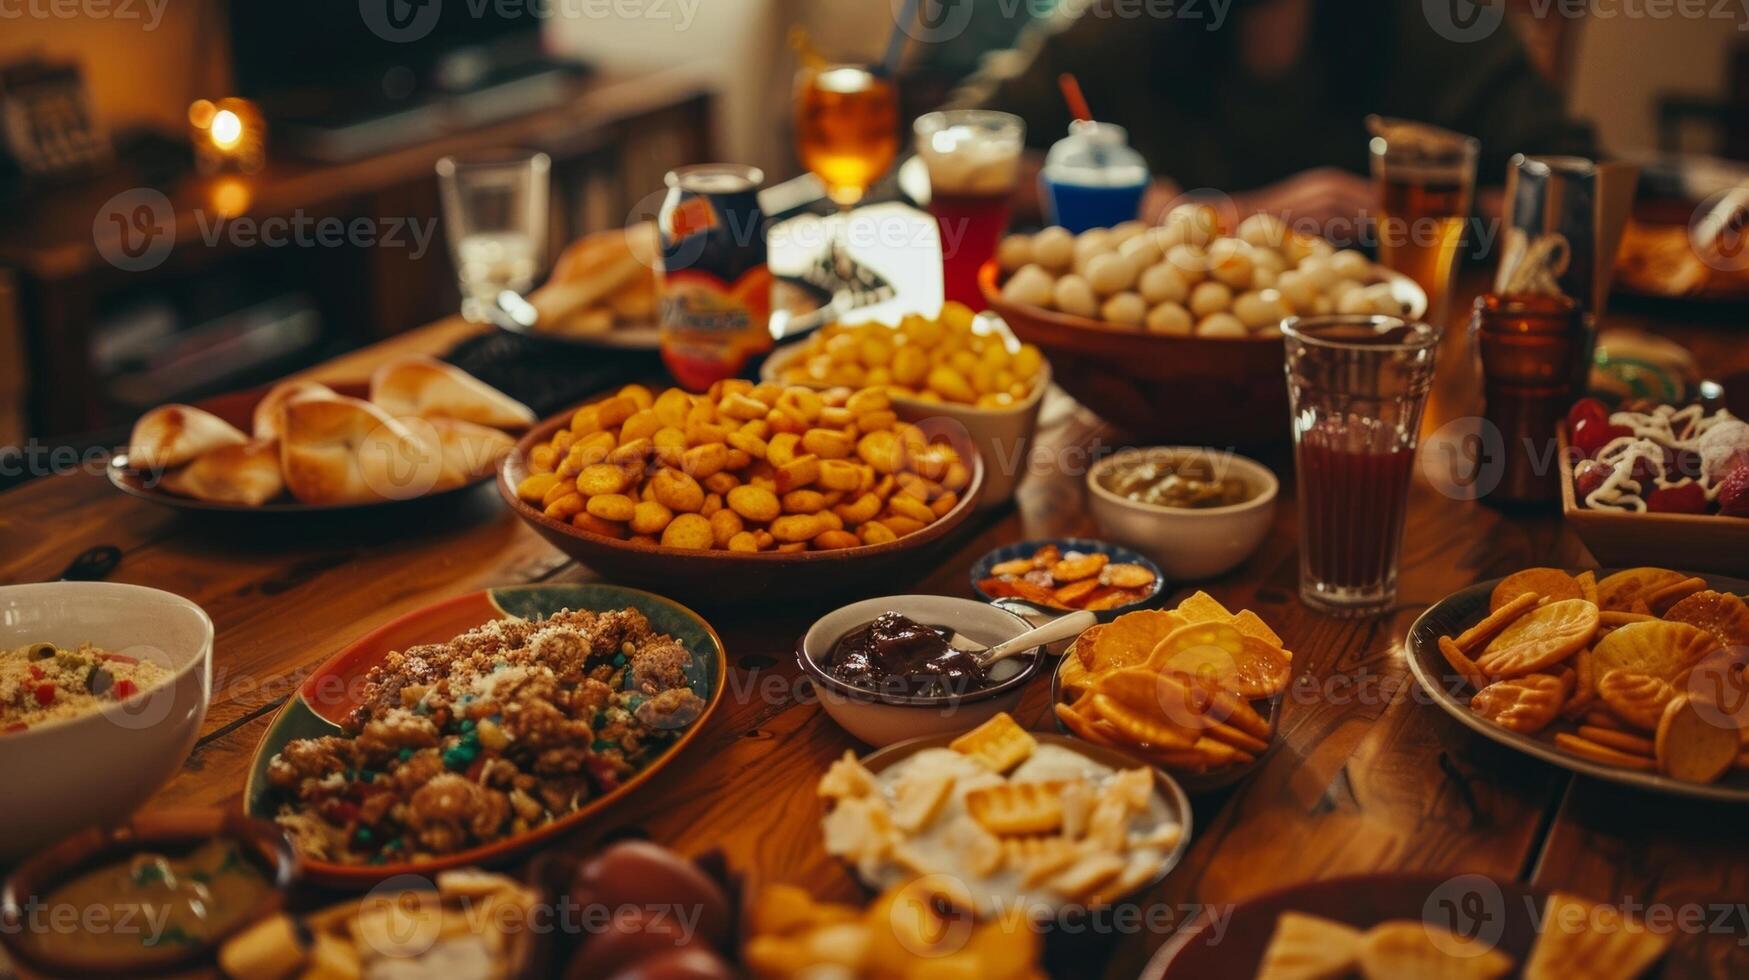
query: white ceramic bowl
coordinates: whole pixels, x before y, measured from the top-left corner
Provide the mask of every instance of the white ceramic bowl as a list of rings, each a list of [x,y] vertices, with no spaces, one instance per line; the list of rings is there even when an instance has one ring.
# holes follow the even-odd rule
[[[1007,640],[1031,628],[1031,624],[1014,613],[977,600],[930,595],[910,595],[870,599],[846,605],[816,621],[798,643],[797,658],[803,673],[811,680],[827,713],[852,736],[875,747],[917,737],[968,731],[1001,712],[1015,709],[1027,685],[1042,669],[1042,651],[1012,656],[992,666],[990,676],[997,681],[992,687],[958,696],[926,698],[871,691],[851,686],[830,676],[822,667],[839,638],[888,611],[897,612],[923,625],[950,626],[962,635],[989,646]]]
[[[999,505],[1011,499],[1028,468],[1028,454],[1036,429],[1043,398],[1051,383],[1050,364],[1046,361],[1025,400],[1007,408],[985,408],[955,403],[926,401],[898,396],[893,398],[895,412],[903,419],[929,427],[929,420],[949,421],[964,429],[983,457],[986,464],[984,486],[977,505],[981,509]],[[770,383],[783,384],[780,373],[802,354],[803,343],[794,343],[775,351],[761,368],[761,379]]]
[[[1230,452],[1203,447],[1176,446],[1125,450],[1101,460],[1090,469],[1086,479],[1090,510],[1103,535],[1151,557],[1169,579],[1181,581],[1211,578],[1233,569],[1253,553],[1268,534],[1274,514],[1280,484],[1274,474],[1262,464]],[[1098,480],[1106,471],[1138,460],[1155,458],[1174,459],[1212,458],[1219,472],[1229,473],[1246,482],[1255,493],[1249,500],[1233,505],[1211,508],[1175,508],[1131,501],[1104,488]]]
[[[192,602],[167,592],[125,584],[64,582],[0,587],[0,648],[9,649],[42,640],[73,649],[84,643],[158,664],[173,672],[167,681],[133,698],[88,715],[46,723],[0,737],[0,781],[6,801],[0,807],[0,862],[13,860],[81,830],[123,821],[182,766],[195,742],[209,703],[214,628],[207,614]]]

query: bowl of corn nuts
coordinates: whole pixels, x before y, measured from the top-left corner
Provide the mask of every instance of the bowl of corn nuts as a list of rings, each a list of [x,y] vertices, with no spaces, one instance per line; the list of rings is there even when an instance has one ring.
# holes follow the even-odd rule
[[[887,393],[899,418],[916,422],[945,418],[964,428],[984,459],[986,479],[977,506],[991,507],[1010,500],[1025,472],[1043,398],[1051,383],[1051,366],[1037,346],[1020,342],[998,315],[975,313],[961,304],[949,302],[934,316],[908,315],[895,324],[873,321],[855,324],[832,324],[770,355],[761,372],[766,382],[825,390],[836,386],[877,388]]]
[[[882,389],[814,388],[731,379],[701,394],[631,385],[546,420],[524,436],[499,471],[499,490],[516,514],[560,550],[606,577],[703,605],[844,596],[885,589],[894,581],[929,571],[928,552],[970,514],[983,486],[984,464],[966,431],[948,419],[902,420]]]

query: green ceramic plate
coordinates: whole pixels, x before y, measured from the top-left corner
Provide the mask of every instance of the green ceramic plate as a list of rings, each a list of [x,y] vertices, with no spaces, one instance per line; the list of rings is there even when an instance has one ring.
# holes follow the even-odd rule
[[[340,734],[340,722],[357,704],[358,681],[388,653],[418,644],[443,642],[484,623],[509,617],[536,619],[564,610],[610,611],[632,607],[642,612],[656,630],[680,641],[693,657],[687,674],[694,692],[707,702],[703,713],[675,742],[622,785],[573,812],[527,832],[475,848],[420,862],[361,866],[303,859],[303,875],[316,883],[336,887],[365,887],[397,874],[427,874],[447,868],[502,860],[576,827],[639,786],[672,760],[702,728],[721,698],[726,669],[724,646],[711,626],[691,610],[671,600],[644,591],[604,584],[520,585],[477,592],[444,601],[394,620],[349,645],[318,667],[279,711],[257,747],[245,790],[245,807],[252,816],[271,819],[276,811],[265,774],[268,763],[290,740]]]

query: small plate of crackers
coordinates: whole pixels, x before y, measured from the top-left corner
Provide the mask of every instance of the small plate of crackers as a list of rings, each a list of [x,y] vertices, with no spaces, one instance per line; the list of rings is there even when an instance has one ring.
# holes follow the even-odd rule
[[[1147,980],[1201,980],[1208,977],[1239,978],[1441,978],[1445,980],[1497,980],[1508,976],[1538,980],[1631,980],[1644,974],[1666,951],[1670,939],[1613,906],[1481,875],[1407,874],[1358,875],[1301,883],[1221,908],[1222,923],[1207,909],[1165,946],[1141,974]]]
[[[829,768],[817,787],[829,810],[822,822],[825,850],[852,865],[863,882],[877,891],[923,876],[945,876],[964,884],[967,902],[985,917],[1018,906],[1036,921],[1120,903],[1163,878],[1181,859],[1190,841],[1191,809],[1183,791],[1170,777],[1123,752],[1056,734],[1027,732],[1004,712],[965,734],[922,737],[886,747],[860,760],[849,751]]]
[[[1086,610],[1096,612],[1103,623],[1155,601],[1164,586],[1164,576],[1156,564],[1133,550],[1099,540],[1082,538],[1062,538],[1021,542],[992,550],[972,565],[970,577],[974,593],[988,602],[1014,598],[1045,611]]]
[[[1256,614],[1246,609],[1235,614],[1201,590],[1170,610],[1139,610],[1083,632],[1060,660],[1053,682],[1053,708],[1061,728],[1092,743],[1129,752],[1174,774],[1193,792],[1215,789],[1243,779],[1273,746],[1279,703],[1293,673],[1293,656],[1276,633]]]
[[[1410,666],[1422,688],[1457,721],[1494,740],[1564,768],[1602,779],[1676,795],[1749,803],[1749,607],[1743,600],[1749,581],[1642,566],[1618,571],[1569,573],[1554,568],[1531,568],[1459,591],[1426,611],[1409,633]]]

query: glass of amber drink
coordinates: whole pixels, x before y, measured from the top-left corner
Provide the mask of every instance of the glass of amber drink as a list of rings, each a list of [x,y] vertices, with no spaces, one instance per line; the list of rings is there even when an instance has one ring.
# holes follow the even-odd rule
[[[1379,198],[1377,233],[1380,260],[1385,266],[1408,276],[1423,288],[1428,297],[1427,320],[1443,328],[1449,315],[1449,293],[1473,199],[1479,144],[1474,138],[1429,125],[1374,115],[1367,118],[1371,167]]]
[[[896,158],[900,143],[897,90],[892,81],[863,66],[839,64],[801,69],[796,78],[795,121],[798,155],[804,167],[823,182],[827,196],[837,205],[841,219],[864,198],[870,187],[884,175]],[[835,258],[841,254],[842,220],[834,223],[830,245]]]

